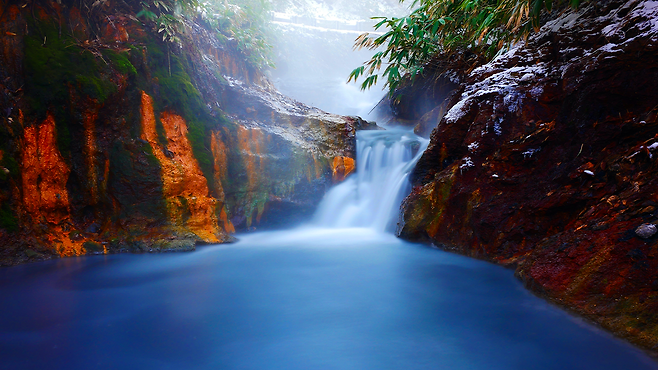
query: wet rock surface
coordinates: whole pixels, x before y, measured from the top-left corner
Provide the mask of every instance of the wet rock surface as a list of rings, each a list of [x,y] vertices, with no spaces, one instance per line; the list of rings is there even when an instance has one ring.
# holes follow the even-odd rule
[[[333,181],[336,159],[351,160],[355,157],[355,131],[374,126],[356,117],[339,117],[302,104],[278,93],[263,74],[246,62],[233,42],[219,39],[201,24],[191,24],[180,47],[163,42],[161,35],[130,15],[132,3],[109,1],[92,12],[79,9],[77,3],[40,1],[26,3],[4,0],[0,4],[0,96],[0,264],[7,265],[41,259],[90,253],[179,251],[192,250],[195,243],[231,242],[234,231],[266,228],[304,221]]]
[[[654,353],[658,350],[658,251],[653,224],[658,220],[657,164],[658,130],[658,65],[655,60],[658,44],[658,8],[652,1],[607,1],[590,3],[577,12],[567,12],[547,24],[526,42],[469,73],[445,114],[434,114],[436,127],[431,133],[431,143],[412,174],[413,190],[403,203],[399,234],[407,239],[429,242],[446,249],[513,267],[520,278],[535,292],[594,321]]]
[[[636,235],[644,239],[646,239],[650,238],[655,235],[658,230],[657,229],[655,225],[651,224],[643,224],[638,227],[635,231]]]

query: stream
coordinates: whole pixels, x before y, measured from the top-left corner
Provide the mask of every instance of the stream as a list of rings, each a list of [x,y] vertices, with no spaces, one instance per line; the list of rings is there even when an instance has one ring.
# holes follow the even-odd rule
[[[658,369],[658,364],[638,349],[530,294],[509,269],[398,239],[393,235],[402,198],[410,191],[407,176],[428,142],[405,129],[357,132],[357,171],[327,193],[312,220],[294,229],[238,235],[238,243],[204,246],[191,253],[103,255],[53,260],[0,269],[0,370],[43,369],[87,370],[91,369],[272,370],[581,370]],[[289,42],[276,48],[285,51],[273,78],[282,92],[328,111],[366,116],[381,97],[382,91],[361,93],[356,86],[343,84],[350,70],[369,57],[357,54],[348,57],[354,35],[326,30],[285,31]]]
[[[392,130],[358,133],[358,171],[327,194],[312,222],[296,229],[240,235],[236,244],[204,246],[192,253],[94,256],[62,259],[0,269],[0,369],[221,369],[288,370],[483,369],[658,369],[658,365],[637,349],[539,299],[526,291],[509,269],[396,239],[391,232],[401,197],[409,190],[405,177],[427,142],[408,132]]]

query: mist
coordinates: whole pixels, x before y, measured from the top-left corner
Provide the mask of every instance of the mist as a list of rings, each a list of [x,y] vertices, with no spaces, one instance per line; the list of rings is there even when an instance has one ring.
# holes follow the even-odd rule
[[[400,16],[408,12],[408,4],[400,4],[397,0],[379,1],[366,0],[348,1],[331,1],[306,0],[284,2],[275,5],[272,20],[276,37],[274,44],[274,60],[277,67],[271,71],[271,78],[278,90],[285,94],[308,105],[314,106],[331,113],[346,115],[357,115],[367,119],[376,119],[371,112],[385,94],[382,83],[363,92],[360,88],[360,83],[347,82],[350,72],[371,57],[377,51],[369,50],[353,50],[354,40],[364,32],[374,33],[375,20],[369,18],[376,16]]]

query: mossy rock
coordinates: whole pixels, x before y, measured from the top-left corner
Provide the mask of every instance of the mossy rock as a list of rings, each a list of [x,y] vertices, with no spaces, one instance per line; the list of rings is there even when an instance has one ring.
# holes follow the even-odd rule
[[[192,239],[182,239],[178,240],[159,240],[154,243],[152,249],[157,252],[181,252],[194,251],[196,248],[196,241]]]
[[[24,253],[29,258],[35,258],[39,257],[39,253],[38,253],[31,249],[26,249]]]
[[[102,54],[110,61],[112,66],[119,72],[125,75],[132,76],[137,76],[137,70],[131,62],[129,58],[131,50],[121,52],[110,50],[104,50]]]
[[[153,221],[164,221],[166,217],[166,207],[163,194],[161,175],[161,168],[149,145],[133,145],[126,143],[116,142],[110,152],[110,174],[108,184],[109,191],[120,204],[120,211],[119,218],[123,219],[146,218]]]
[[[159,141],[166,147],[167,142],[162,125],[158,118],[160,113],[166,110],[170,110],[180,115],[185,119],[188,129],[187,136],[190,142],[194,156],[197,160],[201,169],[209,184],[213,183],[213,163],[210,139],[212,130],[220,126],[226,126],[232,123],[226,116],[222,110],[216,107],[208,107],[189,72],[193,70],[185,50],[173,50],[164,43],[158,41],[157,36],[145,40],[147,50],[148,68],[152,77],[150,81],[140,76],[138,87],[150,93],[154,98],[154,108],[156,112],[156,129]]]
[[[0,228],[2,228],[9,232],[16,232],[19,228],[18,222],[15,215],[13,211],[8,203],[4,203],[0,208]]]
[[[60,32],[60,26],[52,22],[28,18],[28,26],[31,32],[24,37],[25,98],[27,103],[27,115],[39,121],[45,119],[47,113],[51,112],[55,117],[58,148],[67,161],[70,156],[72,140],[76,140],[70,131],[75,127],[70,125],[80,120],[76,115],[77,109],[71,95],[83,100],[90,99],[102,105],[119,90],[114,81],[116,75],[125,75],[132,79],[137,75],[137,70],[131,61],[132,50],[122,51],[103,50],[99,55],[79,46],[75,38]]]
[[[102,245],[96,242],[91,241],[87,241],[83,243],[83,246],[88,253],[97,253],[105,251]]]

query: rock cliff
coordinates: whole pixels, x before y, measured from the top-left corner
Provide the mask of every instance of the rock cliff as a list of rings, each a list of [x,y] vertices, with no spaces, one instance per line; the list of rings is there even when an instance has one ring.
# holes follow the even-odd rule
[[[653,225],[658,224],[658,4],[652,1],[591,1],[579,10],[560,13],[527,40],[496,59],[465,74],[444,115],[440,104],[420,121],[434,121],[430,144],[413,173],[413,190],[404,202],[398,232],[404,238],[429,242],[452,251],[510,266],[532,290],[585,316],[654,353],[658,350],[658,239]]]
[[[230,241],[235,230],[270,227],[306,219],[329,185],[345,176],[347,164],[354,158],[355,128],[365,123],[357,118],[335,116],[304,105],[277,93],[264,75],[247,62],[233,41],[220,39],[200,21],[188,24],[181,43],[164,42],[159,33],[133,16],[127,2],[104,1],[80,8],[82,2],[0,0],[0,265],[61,256],[128,251],[190,250],[198,242],[214,243]]]

